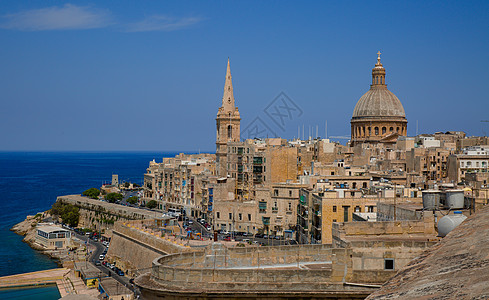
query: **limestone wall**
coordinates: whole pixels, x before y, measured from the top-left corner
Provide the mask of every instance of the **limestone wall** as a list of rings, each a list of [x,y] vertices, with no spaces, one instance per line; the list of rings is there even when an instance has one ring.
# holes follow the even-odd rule
[[[343,282],[351,276],[351,265],[347,249],[333,249],[323,245],[310,245],[267,247],[226,248],[220,244],[216,243],[205,250],[191,253],[185,253],[165,256],[153,261],[152,276],[154,280],[168,288],[200,289],[207,290],[225,290],[232,285],[235,289],[248,288],[252,285],[254,290],[265,290],[270,289],[270,284],[279,285],[292,284],[296,290],[306,290],[311,287],[306,287],[307,283],[313,284],[324,283],[335,284]],[[323,266],[316,268],[304,268],[308,263]]]
[[[193,251],[191,248],[179,245],[149,231],[142,230],[136,227],[134,223],[140,223],[147,224],[154,223],[154,220],[137,220],[126,222],[116,222],[114,228],[110,246],[106,258],[110,262],[115,262],[117,266],[124,270],[128,270],[128,274],[137,274],[146,272],[152,265],[153,260],[164,255],[178,253]]]

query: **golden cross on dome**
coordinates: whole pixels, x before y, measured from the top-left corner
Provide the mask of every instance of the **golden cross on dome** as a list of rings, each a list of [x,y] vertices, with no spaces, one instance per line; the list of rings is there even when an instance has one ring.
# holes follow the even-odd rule
[[[380,58],[381,52],[380,51],[376,54],[378,54],[378,60],[380,63]]]

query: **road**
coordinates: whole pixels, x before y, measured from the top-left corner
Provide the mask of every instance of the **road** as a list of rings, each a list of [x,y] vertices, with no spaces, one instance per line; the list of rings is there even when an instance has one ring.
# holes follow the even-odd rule
[[[88,236],[79,234],[73,231],[71,232],[79,239],[83,241],[87,241],[89,239],[88,243],[95,246],[96,250],[92,252],[91,256],[89,257],[89,261],[93,266],[97,268],[103,273],[110,276],[133,291],[137,295],[139,294],[139,290],[135,286],[128,281],[131,279],[125,276],[121,276],[117,275],[114,271],[103,265],[99,266],[95,266],[95,261],[98,261],[100,254],[102,254],[105,248],[105,246],[100,242],[96,242],[93,240],[88,238]]]

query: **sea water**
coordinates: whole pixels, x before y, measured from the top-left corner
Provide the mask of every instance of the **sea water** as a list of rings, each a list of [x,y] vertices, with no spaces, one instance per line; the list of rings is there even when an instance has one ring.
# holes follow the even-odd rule
[[[22,237],[8,230],[14,225],[24,220],[27,215],[31,215],[48,210],[56,200],[57,195],[78,194],[89,188],[94,187],[100,188],[103,183],[110,183],[112,174],[119,174],[119,182],[127,181],[143,185],[143,175],[151,160],[161,161],[163,157],[172,157],[175,153],[126,152],[106,153],[78,152],[0,152],[0,276],[10,275],[49,269],[58,267],[54,261],[29,247],[26,243],[22,243]],[[0,299],[5,299],[0,293]]]

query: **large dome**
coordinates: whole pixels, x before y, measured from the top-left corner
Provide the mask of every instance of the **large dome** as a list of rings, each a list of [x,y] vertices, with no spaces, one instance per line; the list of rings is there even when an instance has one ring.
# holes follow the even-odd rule
[[[405,118],[405,112],[403,107],[399,99],[391,92],[387,88],[379,87],[373,87],[363,95],[359,100],[356,105],[354,109],[352,118],[375,117],[400,117]]]

